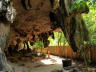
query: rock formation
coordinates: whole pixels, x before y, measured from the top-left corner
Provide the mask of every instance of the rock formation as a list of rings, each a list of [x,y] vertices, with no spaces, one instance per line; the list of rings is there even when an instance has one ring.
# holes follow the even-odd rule
[[[44,41],[42,42],[46,42],[48,43],[47,39],[53,31],[59,28],[60,30],[61,28],[65,35],[65,36],[67,39],[67,40],[71,46],[73,50],[74,51],[76,52],[77,50],[83,43],[80,42],[84,41],[88,40],[89,39],[85,36],[87,35],[88,37],[88,32],[85,25],[83,20],[81,16],[81,13],[87,13],[88,11],[88,7],[85,5],[81,8],[80,9],[71,11],[69,10],[72,5],[74,1],[75,0],[69,1],[71,0],[35,0],[37,1],[31,0],[13,0],[14,5],[17,11],[17,15],[16,20],[11,26],[11,34],[10,39],[11,37],[9,45],[12,44],[16,44],[16,40],[19,39],[21,41],[27,41],[34,42],[39,39],[43,39]],[[46,47],[47,46],[49,45],[45,43]],[[86,40],[84,40],[85,38]]]

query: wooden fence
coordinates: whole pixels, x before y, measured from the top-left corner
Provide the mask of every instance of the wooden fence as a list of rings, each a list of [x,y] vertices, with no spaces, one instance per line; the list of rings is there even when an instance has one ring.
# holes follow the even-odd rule
[[[46,52],[50,51],[50,54],[56,55],[60,56],[65,57],[76,59],[76,58],[80,59],[84,59],[77,54],[79,53],[74,53],[71,48],[70,46],[50,46],[50,47],[42,49],[43,54],[44,53],[48,53]],[[94,61],[96,61],[96,46],[91,46],[90,50],[86,50],[87,53],[86,54],[87,57]],[[39,52],[41,52],[40,48],[38,51]]]

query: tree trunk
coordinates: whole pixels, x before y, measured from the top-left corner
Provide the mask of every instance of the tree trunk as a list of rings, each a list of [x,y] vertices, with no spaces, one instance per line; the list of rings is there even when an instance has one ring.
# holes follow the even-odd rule
[[[72,48],[73,51],[75,52],[79,51],[77,50],[80,49],[81,45],[84,45],[84,41],[89,41],[88,33],[88,29],[87,31],[86,26],[81,16],[81,13],[84,13],[89,11],[88,7],[86,6],[88,5],[84,5],[84,7],[82,7],[79,11],[78,9],[75,11],[70,11],[70,7],[71,7],[73,2],[75,1],[73,0],[60,0],[59,5],[57,8],[54,13],[56,14],[56,17],[57,25],[58,23],[63,32],[69,44]]]
[[[8,38],[10,30],[10,26],[11,25],[7,24],[0,23],[0,72],[2,71],[3,72],[12,72],[12,68],[11,67],[8,63],[5,55],[4,52],[3,52],[6,46],[6,45]]]

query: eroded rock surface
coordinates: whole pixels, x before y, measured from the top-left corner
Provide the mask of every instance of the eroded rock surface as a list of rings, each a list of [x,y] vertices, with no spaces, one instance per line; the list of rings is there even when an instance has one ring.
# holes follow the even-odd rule
[[[39,0],[35,1],[33,0],[29,1],[32,3],[29,3],[33,6],[31,7],[33,8],[26,10],[22,4],[22,1],[21,0],[15,1],[17,0],[13,0],[15,8],[16,8],[17,12],[17,16],[16,21],[12,24],[12,28],[11,32],[12,30],[12,34],[11,37],[13,42],[13,38],[15,40],[17,38],[19,38],[24,41],[27,40],[34,41],[33,37],[34,38],[36,39],[41,38],[38,36],[42,33],[47,33],[51,31],[52,31],[51,26],[51,24],[49,16],[49,12],[51,11],[50,2],[51,1],[45,0]]]
[[[13,0],[15,8],[16,8],[17,12],[17,16],[15,21],[11,26],[11,32],[9,45],[11,44],[15,45],[17,44],[17,40],[19,40],[21,42],[27,41],[34,42],[39,39],[43,39],[44,41],[42,42],[47,42],[47,43],[44,44],[47,46],[48,46],[48,42],[47,39],[51,34],[52,36],[52,32],[56,29],[58,28],[62,29],[63,32],[67,40],[72,48],[74,52],[77,52],[78,49],[80,49],[83,42],[84,41],[88,41],[88,30],[87,30],[84,22],[81,16],[82,13],[88,13],[88,11],[89,11],[87,6],[85,4],[82,8],[74,10],[70,12],[70,10],[69,10],[72,5],[74,1],[74,0],[71,1],[71,0],[52,0],[54,1],[50,0],[23,0],[25,1],[21,0]],[[54,6],[55,1],[56,1],[57,4],[55,5]]]

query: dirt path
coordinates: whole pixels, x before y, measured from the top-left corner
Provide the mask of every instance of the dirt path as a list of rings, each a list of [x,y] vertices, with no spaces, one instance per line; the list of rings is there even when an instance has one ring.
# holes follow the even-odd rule
[[[43,58],[43,59],[39,57],[40,58],[33,58],[35,59],[28,58],[30,59],[26,58],[27,59],[23,58],[21,59],[16,62],[16,61],[12,63],[10,63],[12,66],[15,72],[86,72],[85,69],[81,68],[83,66],[82,64],[79,65],[82,65],[80,68],[77,63],[73,62],[72,65],[73,66],[68,69],[70,70],[67,70],[63,69],[62,64],[62,60],[64,60],[64,58],[61,58],[57,56],[52,56],[51,54],[51,59]],[[90,70],[94,70],[92,69],[96,70],[96,68],[89,68]],[[87,71],[90,72],[96,72],[94,71]]]

